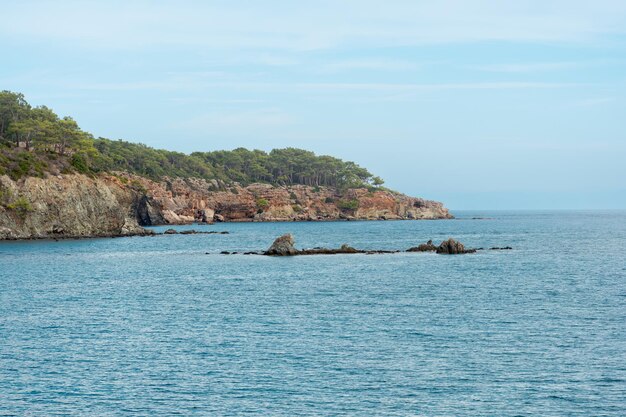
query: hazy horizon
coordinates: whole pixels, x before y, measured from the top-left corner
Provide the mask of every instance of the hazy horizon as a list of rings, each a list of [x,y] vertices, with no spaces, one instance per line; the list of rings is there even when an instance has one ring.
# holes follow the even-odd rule
[[[409,194],[444,202],[451,210],[486,209],[626,209],[626,120],[623,115],[626,86],[626,2],[614,1],[525,1],[506,4],[484,1],[449,1],[426,4],[402,1],[383,7],[373,2],[320,2],[296,5],[280,2],[179,2],[175,4],[113,1],[105,3],[25,1],[4,6],[0,38],[4,64],[0,69],[0,89],[22,92],[32,105],[47,105],[59,114],[73,116],[82,128],[98,136],[144,143],[150,146],[185,152],[245,148],[266,150],[291,146],[354,161],[384,179],[387,187]]]

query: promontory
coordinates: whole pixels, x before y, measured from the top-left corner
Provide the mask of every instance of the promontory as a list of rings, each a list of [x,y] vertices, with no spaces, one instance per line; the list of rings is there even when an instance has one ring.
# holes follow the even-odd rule
[[[20,93],[1,91],[0,96],[0,239],[20,239],[116,236],[150,234],[142,226],[199,222],[256,221],[386,220],[405,219],[444,219],[452,217],[442,203],[407,196],[383,187],[383,181],[355,163],[295,148],[275,149],[270,152],[240,148],[230,151],[198,152],[190,154],[154,149],[141,144],[97,138],[82,130],[74,120],[68,117],[61,118],[46,106],[31,107]]]

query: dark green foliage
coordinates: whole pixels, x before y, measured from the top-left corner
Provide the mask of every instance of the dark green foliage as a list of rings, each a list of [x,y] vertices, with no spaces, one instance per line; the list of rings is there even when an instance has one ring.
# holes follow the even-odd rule
[[[130,183],[130,187],[135,190],[141,193],[145,193],[147,191],[145,187],[142,184],[142,183],[135,179],[133,179]]]
[[[27,213],[33,211],[31,203],[24,197],[20,197],[14,198],[10,192],[0,190],[0,205],[5,207],[7,209],[16,212],[19,216],[23,218]]]
[[[382,185],[382,180],[353,162],[346,162],[330,156],[317,156],[312,152],[295,148],[275,149],[270,152],[240,148],[229,151],[197,152],[187,155],[182,153],[155,149],[142,144],[101,138],[95,139],[89,133],[82,131],[74,120],[68,117],[60,118],[50,109],[44,106],[32,107],[26,102],[23,95],[3,90],[0,94],[0,174],[7,173],[13,178],[33,175],[40,176],[48,169],[48,161],[59,172],[95,173],[100,172],[127,172],[155,179],[170,177],[217,179],[230,183],[238,182],[244,185],[256,182],[262,182],[274,185],[287,185],[300,184],[312,186],[317,193],[322,185],[341,189]]]
[[[124,171],[156,179],[166,176],[175,177],[195,177],[209,179],[222,177],[215,170],[196,157],[177,152],[154,149],[142,144],[137,144],[119,140],[115,141],[100,138],[93,141],[94,147],[97,151],[97,156],[94,160],[93,168],[98,171]]]
[[[350,199],[352,200],[338,200],[336,204],[339,209],[349,211],[353,211],[359,208],[359,201],[355,199]]]
[[[40,155],[20,149],[16,149],[14,150],[8,150],[0,151],[4,154],[0,154],[0,174],[5,174],[15,180],[25,176],[43,177],[44,172],[48,170],[47,155]]]
[[[370,183],[373,177],[368,171],[352,162],[345,162],[329,156],[317,156],[312,152],[294,148],[276,149],[268,153],[258,150],[249,150],[242,148],[238,148],[232,151],[198,152],[193,153],[190,157],[197,157],[213,168],[216,177],[245,184],[256,182],[265,182],[278,185],[287,185],[300,184],[314,186],[315,191],[320,192],[319,186],[328,186],[344,188],[362,187]]]
[[[257,207],[262,210],[264,210],[269,207],[269,201],[265,199],[261,198],[256,201]]]
[[[128,184],[129,180],[128,177],[121,175],[114,174],[113,176],[120,180],[121,183],[124,184]]]
[[[10,203],[6,205],[6,209],[14,210],[20,213],[25,213],[33,210],[33,209],[30,203],[26,198],[22,197],[18,197],[17,199]]]
[[[330,204],[335,202],[335,199],[331,197],[326,197],[324,201],[326,204]]]
[[[13,198],[11,191],[8,189],[4,189],[0,183],[0,206],[5,206],[10,203],[11,200],[12,202],[12,196]]]
[[[81,153],[77,153],[71,156],[70,162],[71,166],[75,168],[77,172],[83,173],[87,173],[91,171],[85,159],[84,155],[80,154]]]
[[[2,148],[0,148],[0,175],[4,175],[8,173],[7,172],[6,168],[8,165],[10,161],[9,158],[2,154]]]

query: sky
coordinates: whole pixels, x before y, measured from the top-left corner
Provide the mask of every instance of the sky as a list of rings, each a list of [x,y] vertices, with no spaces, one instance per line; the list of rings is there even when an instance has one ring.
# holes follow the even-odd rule
[[[242,1],[0,1],[0,88],[23,93],[32,105],[46,105],[59,114],[73,116],[82,128],[100,137],[140,142],[154,147],[187,152],[238,148],[263,149],[297,147],[354,161],[386,180],[386,186],[411,195],[438,200],[455,209],[626,209],[626,0],[415,1]]]

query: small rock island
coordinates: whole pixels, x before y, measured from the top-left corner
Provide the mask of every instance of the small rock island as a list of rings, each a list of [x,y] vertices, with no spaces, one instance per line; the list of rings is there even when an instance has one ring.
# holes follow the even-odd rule
[[[402,251],[396,250],[360,250],[346,244],[337,249],[321,248],[305,249],[299,250],[295,248],[295,240],[292,234],[285,234],[275,239],[272,245],[265,252],[247,252],[244,254],[256,254],[268,256],[286,256],[309,255],[348,254],[375,254],[398,253]],[[483,249],[466,248],[462,243],[449,237],[449,239],[443,241],[436,247],[431,240],[424,244],[414,247],[409,248],[404,252],[434,252],[438,254],[448,255],[471,254]],[[490,250],[497,250],[512,249],[511,247],[495,247]],[[221,252],[224,254],[231,254],[227,252]]]

